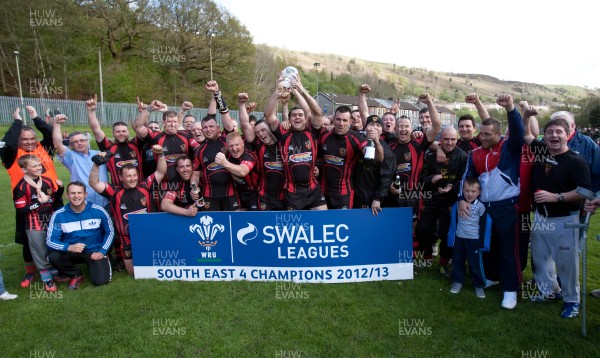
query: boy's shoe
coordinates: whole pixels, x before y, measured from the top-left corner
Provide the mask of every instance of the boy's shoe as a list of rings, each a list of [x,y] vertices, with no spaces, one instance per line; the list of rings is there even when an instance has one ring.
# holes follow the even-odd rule
[[[476,286],[475,291],[476,297],[481,298],[482,298],[482,299],[486,297],[484,291],[484,289],[482,288],[477,288]]]
[[[68,288],[70,290],[75,290],[79,288],[81,284],[81,283],[84,279],[84,276],[82,275],[78,275],[72,278],[71,279]]]
[[[48,271],[53,275],[51,276],[55,276],[59,275],[59,271],[55,268],[51,267],[53,268],[50,268]]]
[[[454,294],[458,294],[461,290],[462,288],[462,284],[457,282],[453,282],[450,289],[450,292]]]
[[[35,273],[26,273],[24,278],[22,282],[21,281],[21,286],[22,288],[26,288],[29,287],[32,282],[35,281],[36,275]]]
[[[48,292],[56,292],[57,290],[57,288],[54,282],[50,280],[48,281],[44,281],[44,290]]]
[[[496,285],[500,282],[497,281],[487,280],[486,279],[484,288],[488,288],[492,286]]]
[[[573,318],[578,316],[580,304],[579,303],[569,302],[565,302],[563,305],[563,310],[561,313],[561,317],[564,318]]]
[[[440,273],[446,278],[450,280],[451,278],[451,271],[449,267],[449,265],[440,265]]]
[[[7,291],[6,291],[1,295],[0,296],[0,300],[12,300],[17,298],[19,296],[12,294],[11,294]]]
[[[548,295],[546,295],[538,291],[532,295],[531,294],[530,301],[533,302],[545,302],[549,301],[562,300],[562,294],[560,293],[552,293]]]
[[[516,291],[505,291],[504,293],[503,300],[501,306],[506,309],[513,309],[516,307],[517,303],[517,298]]]
[[[600,289],[594,289],[596,290],[592,290],[590,294],[594,297],[596,298],[600,298]]]

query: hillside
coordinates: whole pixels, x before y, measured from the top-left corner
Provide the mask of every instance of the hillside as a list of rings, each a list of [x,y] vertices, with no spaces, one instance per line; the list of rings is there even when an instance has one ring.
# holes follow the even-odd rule
[[[591,90],[575,86],[546,85],[531,83],[511,81],[503,81],[491,76],[482,74],[464,74],[429,71],[417,68],[408,68],[399,64],[392,64],[373,62],[331,54],[317,54],[270,47],[273,56],[288,64],[294,64],[302,68],[304,73],[315,74],[313,63],[320,62],[319,72],[320,80],[341,76],[349,76],[355,79],[362,78],[372,78],[371,85],[374,91],[374,96],[382,98],[398,98],[415,95],[422,91],[432,92],[439,100],[448,102],[461,101],[465,95],[472,92],[476,92],[486,101],[492,101],[498,94],[509,93],[514,95],[521,94],[520,99],[525,99],[534,104],[544,104],[573,103],[591,94],[600,95],[600,90]],[[320,92],[327,92],[328,88],[320,88]],[[345,93],[351,95],[356,93]]]

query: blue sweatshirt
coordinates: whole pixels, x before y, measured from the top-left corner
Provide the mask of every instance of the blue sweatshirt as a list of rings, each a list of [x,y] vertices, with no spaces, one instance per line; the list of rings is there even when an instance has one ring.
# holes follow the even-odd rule
[[[46,243],[50,250],[64,251],[68,251],[69,245],[80,243],[86,244],[84,252],[99,252],[105,255],[111,246],[114,238],[114,230],[112,220],[106,211],[101,207],[90,202],[86,202],[86,207],[82,212],[77,213],[72,210],[69,204],[54,212],[48,227]]]

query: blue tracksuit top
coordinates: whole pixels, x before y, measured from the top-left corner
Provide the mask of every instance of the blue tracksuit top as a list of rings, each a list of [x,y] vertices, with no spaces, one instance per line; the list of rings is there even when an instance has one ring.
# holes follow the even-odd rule
[[[84,252],[99,252],[105,255],[111,246],[114,238],[114,230],[112,220],[106,211],[101,207],[90,202],[86,202],[86,208],[80,213],[75,213],[68,204],[53,213],[51,220],[48,227],[46,243],[50,250],[64,251],[68,251],[68,247],[73,244],[82,243],[86,245]]]

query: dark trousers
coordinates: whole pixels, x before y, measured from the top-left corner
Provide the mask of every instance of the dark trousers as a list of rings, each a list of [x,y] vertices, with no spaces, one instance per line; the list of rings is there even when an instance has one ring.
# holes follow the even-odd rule
[[[74,277],[78,275],[82,275],[81,269],[75,265],[84,263],[88,266],[91,283],[96,286],[106,284],[111,281],[112,271],[109,259],[106,257],[100,260],[95,260],[91,259],[92,252],[75,253],[71,252],[53,251],[48,254],[48,258],[50,262],[60,273],[70,277]]]
[[[418,250],[423,252],[424,257],[431,257],[432,253],[432,247],[439,236],[440,242],[440,264],[447,264],[452,257],[452,248],[448,246],[448,233],[450,222],[450,207],[426,207],[421,211],[416,230],[416,234],[418,242]],[[437,229],[437,238],[436,235],[436,227]]]
[[[527,266],[529,247],[531,232],[532,223],[531,222],[531,212],[525,213],[519,213],[520,224],[519,233],[519,249],[520,257],[521,273],[525,270]],[[531,262],[531,271],[534,272],[533,259]]]
[[[504,292],[511,292],[519,290],[521,275],[519,253],[519,241],[518,237],[519,230],[518,226],[519,222],[516,204],[509,203],[504,205],[487,207],[488,213],[492,220],[492,234],[490,248],[490,252],[483,255],[485,276],[491,280],[500,281],[501,287]]]
[[[479,288],[485,287],[485,279],[482,272],[483,266],[481,256],[481,244],[479,239],[467,239],[456,237],[454,247],[452,259],[453,263],[451,277],[453,281],[463,284],[465,279],[466,270],[465,269],[465,263],[468,262],[470,273],[474,287]]]

